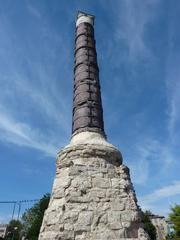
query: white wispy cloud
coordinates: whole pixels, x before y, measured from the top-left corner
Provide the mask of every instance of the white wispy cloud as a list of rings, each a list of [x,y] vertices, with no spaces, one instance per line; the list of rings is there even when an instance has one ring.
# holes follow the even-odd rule
[[[148,59],[153,57],[152,53],[148,47],[147,47],[145,39],[145,31],[147,27],[147,24],[151,21],[155,14],[155,11],[153,11],[154,7],[156,7],[158,1],[147,1],[142,3],[141,1],[137,2],[133,1],[126,1],[126,0],[120,2],[118,11],[120,11],[120,14],[116,14],[116,24],[118,24],[115,34],[115,38],[118,39],[124,40],[129,49],[129,56],[130,60],[135,61],[139,57]]]
[[[129,166],[131,170],[133,182],[137,184],[144,185],[146,185],[151,173],[153,167],[157,166],[156,167],[158,170],[158,176],[163,175],[168,173],[169,169],[173,164],[176,160],[171,151],[171,146],[170,146],[165,142],[161,142],[156,139],[151,138],[146,136],[141,136],[141,139],[135,143],[132,150],[131,148],[131,153],[127,160]],[[163,160],[163,164],[159,164],[162,162]]]
[[[47,155],[54,156],[56,155],[59,146],[53,143],[48,139],[46,135],[42,135],[37,129],[33,129],[32,127],[25,123],[19,122],[14,119],[10,116],[6,114],[2,113],[2,111],[1,110],[0,117],[0,134],[1,136],[0,141],[3,141],[15,144],[21,146],[23,146],[33,148],[41,151]]]
[[[26,0],[27,7],[29,12],[34,16],[37,18],[41,18],[41,14],[39,10],[35,7],[33,6],[29,0]]]
[[[168,35],[167,56],[165,60],[165,72],[166,94],[167,100],[169,107],[167,113],[169,118],[168,121],[168,126],[169,134],[173,145],[174,143],[176,146],[178,141],[179,143],[180,131],[180,110],[179,106],[180,102],[180,80],[179,82],[180,76],[179,63],[180,59],[179,52],[177,49],[177,44],[179,36],[177,33],[176,29],[176,25],[180,17],[173,14],[173,9],[176,5],[170,5],[173,7],[169,9],[170,15],[168,19]]]
[[[175,201],[169,200],[172,198],[176,196],[180,196],[180,181],[174,181],[172,184],[165,186],[155,190],[150,194],[148,194],[144,196],[138,198],[140,206],[141,206],[143,210],[150,210],[154,213],[158,213],[167,216],[170,210],[170,206],[176,203]],[[162,202],[164,199],[166,204],[162,203]],[[167,207],[167,202],[170,205],[168,206]]]
[[[39,119],[56,127],[57,131],[63,132],[65,134],[69,132],[70,120],[68,113],[71,105],[71,100],[66,96],[70,93],[69,88],[65,87],[62,78],[64,79],[68,71],[68,64],[62,67],[64,71],[60,70],[65,58],[68,58],[68,48],[63,38],[50,24],[46,24],[46,18],[40,22],[39,29],[40,33],[45,26],[46,30],[46,34],[40,34],[44,42],[38,52],[34,51],[35,47],[33,42],[28,42],[27,39],[22,41],[18,31],[14,31],[13,24],[2,13],[1,20],[6,19],[0,22],[3,46],[0,51],[2,69],[0,75],[1,80],[0,85],[2,90],[0,96],[0,104],[6,108],[9,114],[14,119],[20,119],[19,122],[23,119],[23,123],[33,129],[31,121],[35,117],[32,108],[36,113],[37,123]],[[28,1],[26,1],[26,6],[30,12],[38,17],[40,14],[39,9]],[[61,45],[65,46],[61,50],[61,55],[57,53]],[[54,68],[56,65],[60,66],[60,69]],[[44,55],[48,58],[44,60]],[[12,47],[16,44],[16,48]],[[46,45],[51,47],[46,48]]]
[[[62,100],[57,99],[57,94],[56,90],[54,90],[52,85],[48,88],[42,87],[40,83],[35,82],[35,85],[31,80],[31,85],[27,76],[22,73],[18,73],[15,70],[12,83],[10,76],[5,77],[1,74],[4,81],[0,84],[3,85],[8,83],[12,88],[6,88],[5,86],[5,91],[2,91],[0,98],[0,141],[6,143],[6,142],[14,144],[23,147],[27,147],[39,150],[45,154],[49,155],[54,157],[61,146],[62,147],[65,144],[63,138],[54,133],[59,131],[65,136],[69,128],[67,117],[66,107],[67,103],[64,97],[62,102]],[[26,112],[30,109],[28,108],[32,108],[37,109],[42,119],[47,120],[55,125],[56,130],[52,135],[52,129],[43,129],[40,125],[39,129],[32,124],[33,112],[30,110],[27,116]],[[42,77],[47,84],[49,75],[43,76],[46,74],[41,71],[38,76],[39,78],[39,82],[42,82]],[[30,119],[26,117],[30,114]],[[61,93],[59,93],[59,98],[60,97]],[[20,120],[24,118],[24,121]],[[33,69],[36,70],[37,68]]]
[[[179,76],[180,78],[179,66],[177,63],[172,60],[171,64],[168,65],[166,70],[167,72],[166,78],[167,88],[167,99],[169,104],[168,115],[169,117],[168,122],[168,126],[169,134],[173,143],[177,141],[180,134],[179,130],[178,130],[180,126],[180,111],[179,107],[180,101],[180,85]]]
[[[164,198],[167,198],[175,195],[179,195],[180,193],[180,181],[174,181],[171,185],[165,186],[161,188],[156,190],[152,193],[142,197],[141,199],[140,197],[141,201],[148,203],[153,203],[160,200]]]
[[[29,61],[27,69],[33,73],[30,75],[22,70],[20,63],[12,56],[8,67],[12,70],[4,72],[2,70],[0,74],[1,82],[0,84],[2,89],[0,97],[0,141],[6,143],[6,142],[15,144],[22,147],[28,147],[39,150],[47,155],[55,156],[60,147],[64,146],[64,141],[63,136],[65,136],[69,130],[70,120],[67,115],[69,102],[65,94],[61,89],[57,89],[55,80],[50,82],[50,79],[54,79],[56,74],[50,70],[37,59],[35,63]],[[33,121],[36,121],[36,117],[38,123],[38,118],[52,126],[49,130],[39,126],[34,126]],[[2,50],[2,54],[4,58],[4,62],[6,62],[6,57],[5,50]],[[16,59],[19,59],[19,53],[15,51]],[[34,112],[36,112],[36,116],[34,116]],[[61,132],[61,136],[57,135]]]
[[[35,107],[37,109],[43,113],[43,115],[46,115],[51,119],[63,129],[67,130],[69,127],[68,122],[69,124],[67,113],[67,106],[69,102],[65,95],[60,91],[59,91],[55,88],[54,84],[50,84],[49,79],[53,76],[47,75],[49,74],[42,69],[38,73],[38,78],[39,82],[43,83],[44,86],[35,84],[35,86],[32,81],[30,85],[30,79],[27,78],[27,76],[23,76],[16,73],[14,81],[15,87],[20,93],[22,95],[26,95]],[[38,65],[39,66],[38,68],[42,67]],[[37,69],[37,65],[36,68],[34,69]]]
[[[149,168],[150,163],[147,158],[148,157],[150,153],[141,152],[141,149],[139,153],[138,150],[136,151],[137,155],[134,155],[132,159],[127,159],[129,164],[127,165],[130,167],[131,171],[132,181],[137,184],[144,185],[146,185],[149,177]],[[144,150],[146,151],[145,147]]]
[[[22,147],[28,147],[39,150],[45,154],[51,156],[55,156],[60,147],[64,146],[64,141],[63,136],[67,136],[66,135],[69,129],[69,121],[66,109],[67,104],[66,99],[61,96],[61,92],[57,93],[57,92],[52,85],[48,88],[44,88],[33,84],[34,83],[29,84],[29,80],[25,75],[14,72],[14,80],[12,83],[10,77],[4,78],[4,82],[9,82],[12,88],[5,88],[6,90],[1,92],[0,101],[0,141],[5,142],[12,143]],[[30,109],[28,115],[26,113],[29,108],[33,108],[40,113],[41,118],[52,123],[52,128],[48,130],[49,129],[44,129],[40,126],[39,128],[35,127],[32,122],[33,113]],[[40,82],[45,74],[45,73],[38,76]],[[55,132],[58,133],[58,131],[62,133],[60,138],[58,134],[56,136]],[[44,77],[44,81],[48,82],[48,76]],[[27,117],[30,113],[30,119],[27,119]],[[56,127],[56,131],[52,130]],[[23,115],[27,116],[24,118]],[[20,120],[24,119],[24,121]]]

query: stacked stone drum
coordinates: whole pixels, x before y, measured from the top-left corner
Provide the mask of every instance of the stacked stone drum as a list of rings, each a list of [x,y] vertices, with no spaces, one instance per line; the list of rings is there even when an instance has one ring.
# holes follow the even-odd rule
[[[94,34],[94,30],[92,24],[85,22],[83,22],[77,25],[75,43],[75,56],[74,79],[74,83],[73,116],[73,124],[72,128],[73,132],[78,132],[90,130],[91,131],[96,131],[104,133],[104,129],[102,108],[99,79],[99,71],[97,63],[97,57],[95,45]]]

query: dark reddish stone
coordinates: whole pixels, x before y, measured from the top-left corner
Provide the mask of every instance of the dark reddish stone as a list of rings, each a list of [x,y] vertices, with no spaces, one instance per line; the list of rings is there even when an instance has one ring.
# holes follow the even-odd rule
[[[74,86],[73,109],[73,115],[72,132],[73,134],[78,132],[87,131],[94,131],[99,132],[105,135],[104,131],[103,114],[99,81],[99,71],[97,63],[97,59],[95,43],[94,34],[94,29],[92,25],[88,23],[80,23],[76,29],[75,47],[74,60]]]

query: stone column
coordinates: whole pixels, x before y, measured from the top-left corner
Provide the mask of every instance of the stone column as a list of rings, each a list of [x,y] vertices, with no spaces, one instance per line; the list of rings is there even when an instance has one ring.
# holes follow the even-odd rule
[[[103,110],[102,108],[100,87],[99,76],[99,70],[97,62],[97,58],[95,42],[94,33],[94,16],[83,13],[79,13],[77,18],[76,25],[75,43],[74,64],[74,86],[73,109],[72,134],[75,134],[86,131],[94,132],[98,132],[104,134]]]
[[[128,167],[122,164],[122,156],[119,150],[108,142],[105,137],[102,114],[102,106],[100,98],[100,92],[97,67],[95,50],[93,50],[94,56],[84,54],[91,48],[86,49],[83,44],[90,41],[83,40],[82,48],[77,47],[81,37],[89,37],[88,33],[83,29],[90,29],[91,42],[93,34],[93,26],[94,18],[90,15],[79,13],[77,21],[77,32],[75,56],[75,78],[73,120],[73,135],[69,145],[67,146],[58,153],[56,165],[56,174],[49,206],[45,213],[39,237],[39,240],[50,240],[55,239],[60,240],[105,240],[134,239],[147,240],[148,238],[142,227],[141,218],[141,213],[131,181]],[[95,73],[89,78],[91,67],[90,63],[93,58],[95,69]],[[77,73],[82,66],[83,71],[78,74]],[[77,54],[82,51],[82,56]],[[87,67],[87,71],[83,70]],[[87,92],[87,85],[89,90]]]

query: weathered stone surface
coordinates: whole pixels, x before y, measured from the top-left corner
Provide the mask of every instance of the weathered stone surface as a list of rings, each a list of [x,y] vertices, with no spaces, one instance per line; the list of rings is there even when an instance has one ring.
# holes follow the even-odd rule
[[[137,204],[136,198],[129,174],[129,169],[125,166],[121,164],[122,159],[120,154],[117,149],[110,146],[95,144],[86,144],[88,143],[69,146],[64,149],[59,153],[57,161],[57,171],[55,180],[53,186],[53,190],[51,200],[48,208],[45,214],[39,238],[39,240],[50,240],[54,239],[73,240],[102,240],[106,239],[110,240],[115,239],[136,239],[147,240],[148,238],[144,232],[141,225],[141,212]],[[71,164],[65,164],[66,161]],[[117,161],[113,160],[114,157]]]
[[[99,72],[97,64],[93,25],[93,16],[88,15],[80,12],[76,25],[75,54],[74,81],[73,116],[73,135],[69,145],[62,149],[58,154],[57,160],[56,177],[54,181],[52,195],[47,211],[45,213],[39,237],[39,240],[108,240],[131,239],[147,240],[148,238],[142,229],[141,220],[141,212],[137,204],[136,198],[129,174],[129,170],[126,166],[122,165],[122,157],[120,151],[106,141],[104,130],[101,98],[99,80]]]
[[[103,178],[97,177],[92,179],[93,187],[96,188],[110,188],[110,179],[109,178],[105,178],[101,177]]]

